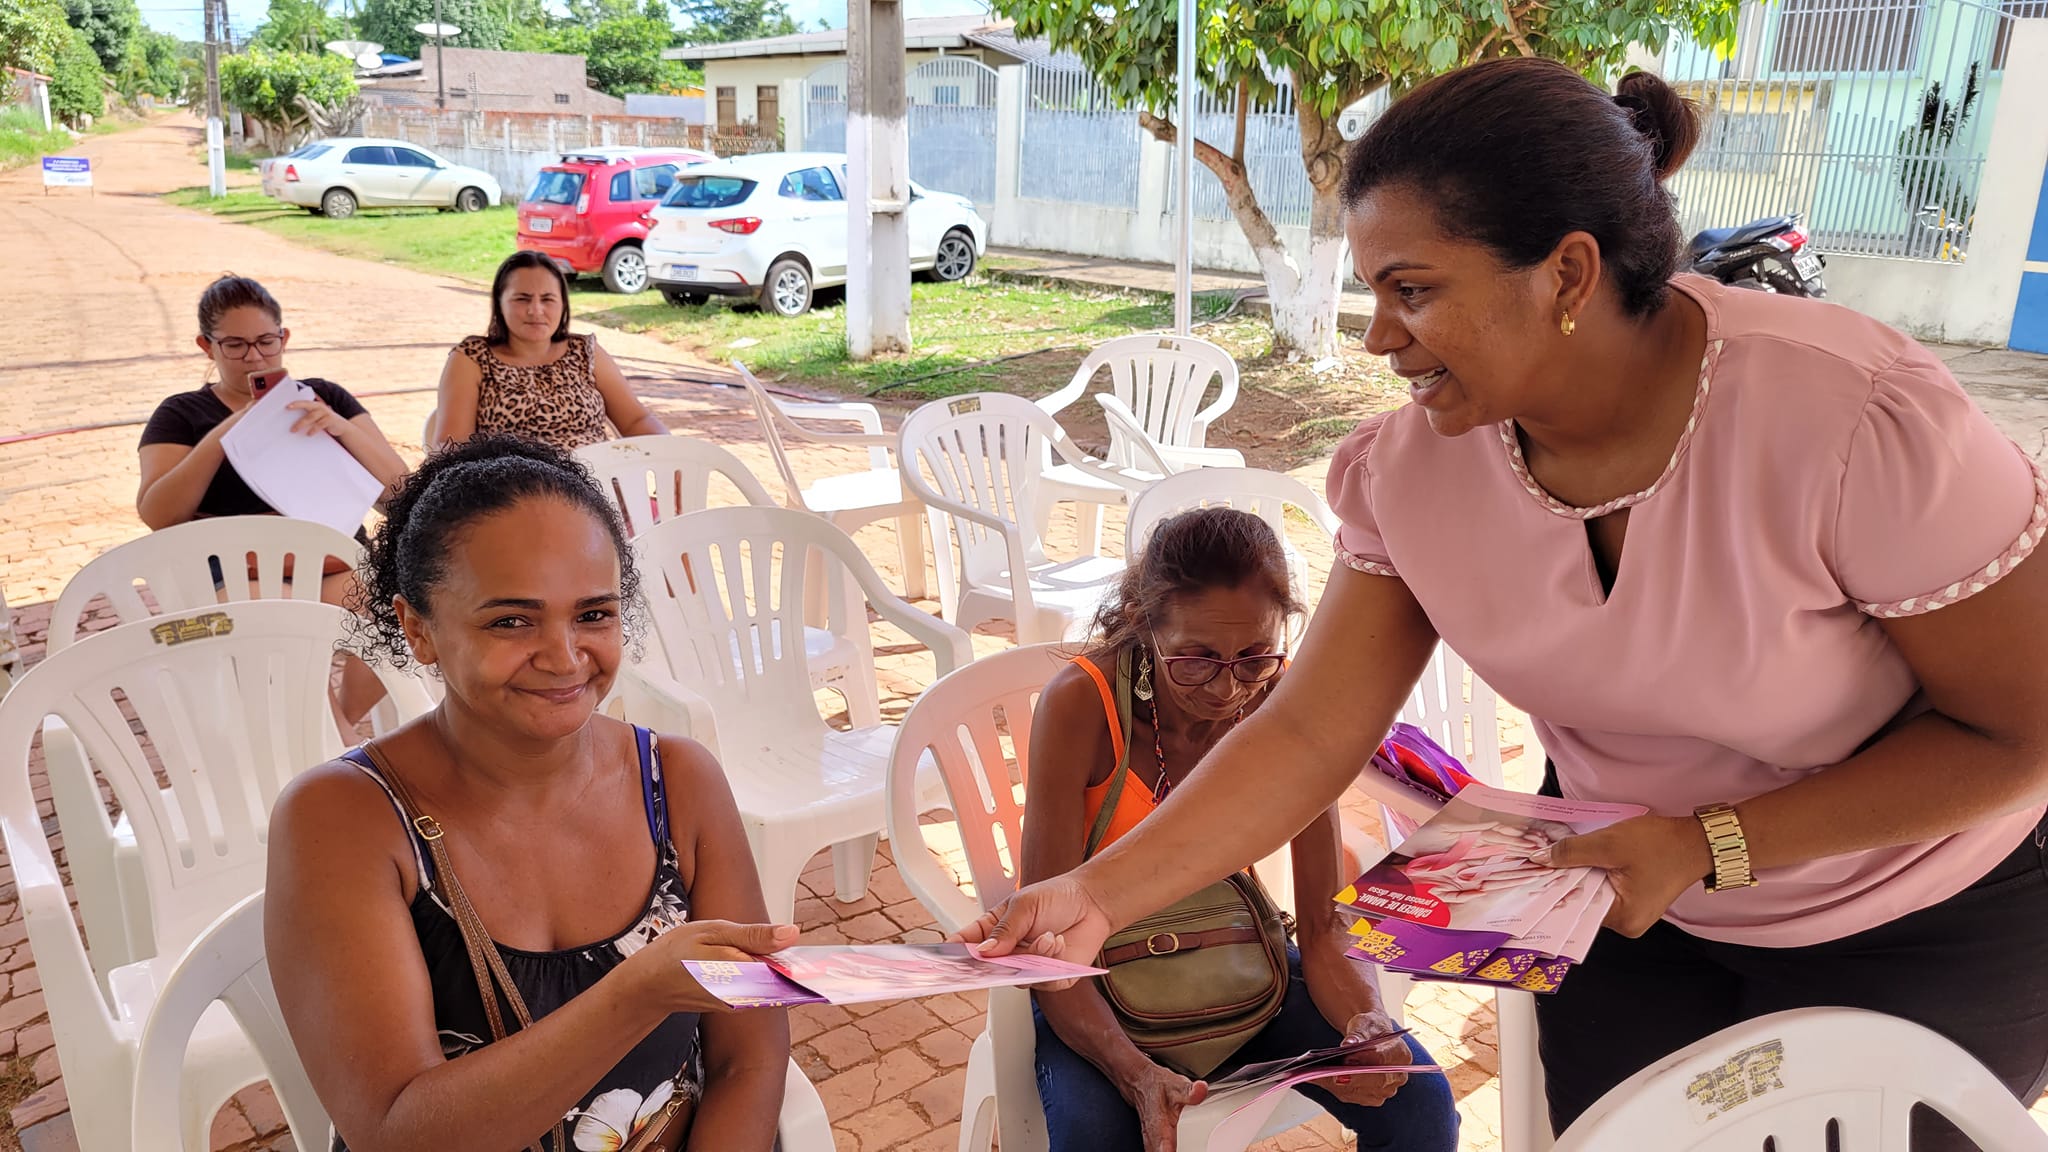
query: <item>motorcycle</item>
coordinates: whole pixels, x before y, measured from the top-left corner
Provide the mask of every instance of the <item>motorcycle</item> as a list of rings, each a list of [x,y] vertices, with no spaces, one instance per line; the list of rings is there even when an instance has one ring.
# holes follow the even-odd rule
[[[1825,299],[1824,259],[1810,244],[1795,215],[1760,219],[1740,227],[1703,230],[1692,239],[1686,254],[1689,270],[1733,286],[1775,293]]]

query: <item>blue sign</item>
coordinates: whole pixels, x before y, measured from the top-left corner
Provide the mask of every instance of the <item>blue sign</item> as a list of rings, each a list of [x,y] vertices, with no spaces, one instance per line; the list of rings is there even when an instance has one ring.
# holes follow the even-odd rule
[[[44,156],[41,163],[44,186],[92,186],[92,178],[89,159],[81,157]]]

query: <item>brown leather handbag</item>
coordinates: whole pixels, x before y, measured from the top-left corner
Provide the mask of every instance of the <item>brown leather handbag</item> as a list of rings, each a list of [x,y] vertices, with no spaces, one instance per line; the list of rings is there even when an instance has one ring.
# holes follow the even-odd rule
[[[494,1042],[504,1040],[509,1033],[497,1002],[501,994],[514,1013],[517,1029],[529,1028],[533,1023],[522,996],[505,967],[497,947],[457,878],[438,822],[420,810],[406,786],[373,741],[363,746],[398,802],[405,819],[426,843],[444,896],[456,919],[470,960]],[[625,1146],[626,1152],[682,1152],[695,1111],[695,1097],[679,1088],[659,1115],[651,1118]],[[527,1152],[542,1152],[550,1146],[556,1152],[569,1152],[565,1121],[558,1119],[551,1130],[551,1146],[536,1141]]]

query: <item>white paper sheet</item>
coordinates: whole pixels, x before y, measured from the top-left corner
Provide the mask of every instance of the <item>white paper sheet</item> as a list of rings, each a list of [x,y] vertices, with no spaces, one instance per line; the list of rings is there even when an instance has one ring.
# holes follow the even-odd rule
[[[224,453],[242,479],[266,503],[285,516],[322,523],[348,534],[357,532],[384,486],[333,437],[324,433],[309,435],[294,433],[291,428],[305,413],[287,406],[297,401],[319,399],[312,389],[296,379],[286,377],[253,404],[221,440]]]

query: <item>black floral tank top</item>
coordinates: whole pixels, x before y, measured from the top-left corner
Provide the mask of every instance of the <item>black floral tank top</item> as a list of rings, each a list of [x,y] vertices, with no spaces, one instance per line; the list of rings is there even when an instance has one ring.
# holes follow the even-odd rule
[[[635,728],[639,770],[648,828],[657,852],[657,863],[645,910],[633,924],[614,937],[569,950],[534,952],[496,945],[507,969],[536,1022],[582,993],[642,947],[688,919],[689,905],[669,831],[668,809],[658,753],[650,730]],[[577,1149],[619,1149],[678,1092],[695,1099],[702,1083],[697,1014],[672,1014],[605,1075],[564,1119],[572,1148]],[[444,1056],[452,1059],[491,1043],[490,1029],[460,927],[442,897],[429,856],[388,785],[360,747],[344,757],[383,787],[408,830],[421,883],[409,910],[430,976],[437,1028]],[[540,1143],[551,1152],[562,1152],[548,1135]],[[501,999],[502,1018],[513,1023],[513,1012]],[[338,1134],[332,1148],[346,1152]]]

